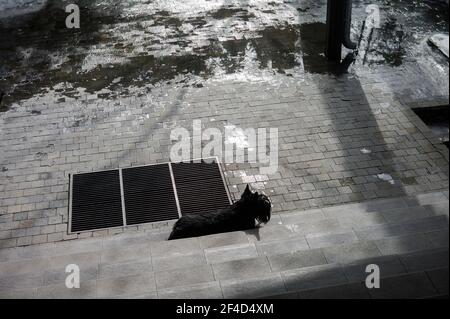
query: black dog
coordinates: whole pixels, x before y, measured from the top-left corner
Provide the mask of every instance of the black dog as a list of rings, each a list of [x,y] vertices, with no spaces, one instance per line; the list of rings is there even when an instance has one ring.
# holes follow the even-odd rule
[[[264,194],[253,193],[247,184],[246,189],[239,200],[229,207],[224,209],[220,209],[214,212],[186,215],[182,217],[176,222],[170,235],[168,240],[202,236],[219,233],[252,229],[256,227],[256,222],[265,224],[270,221],[272,206],[270,199]]]

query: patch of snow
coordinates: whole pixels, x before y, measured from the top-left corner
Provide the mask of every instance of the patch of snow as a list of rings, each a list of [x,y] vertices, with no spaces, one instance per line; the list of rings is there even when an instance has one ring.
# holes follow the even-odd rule
[[[449,57],[449,35],[447,34],[436,34],[432,36],[431,36],[429,40],[431,44],[438,48],[448,59]]]
[[[385,181],[391,184],[392,185],[396,184],[395,183],[395,182],[392,176],[388,174],[384,173],[382,173],[375,176],[377,177],[377,178],[383,181]]]
[[[99,54],[95,52],[91,51],[84,59],[81,68],[83,72],[88,72],[92,70],[101,65],[104,66],[104,65],[113,64],[122,64],[129,63],[129,59],[111,54]]]

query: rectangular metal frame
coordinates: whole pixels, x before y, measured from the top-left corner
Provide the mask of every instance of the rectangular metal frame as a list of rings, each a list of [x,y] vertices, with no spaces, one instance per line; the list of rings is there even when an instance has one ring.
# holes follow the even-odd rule
[[[68,217],[68,228],[67,232],[69,235],[72,234],[91,232],[109,229],[116,229],[130,227],[126,222],[126,213],[124,193],[122,171],[123,168],[118,168],[116,169],[110,169],[97,171],[77,173],[75,174],[69,174],[69,194]],[[123,226],[119,226],[87,230],[82,231],[72,232],[72,210],[73,188],[73,176],[75,175],[88,174],[98,172],[114,171],[119,170],[120,189],[123,220]],[[181,217],[181,210],[174,177],[172,167],[172,162],[163,162],[154,164],[140,165],[129,167],[130,168],[145,167],[149,166],[162,165],[168,165],[171,177],[175,198],[179,217]],[[230,205],[233,203],[223,170],[222,164],[220,162],[218,157],[209,157],[205,158],[194,159],[189,162],[192,162],[202,160],[214,159],[214,160],[218,167]],[[138,225],[144,225],[151,224],[159,222],[152,222],[150,223],[143,223]],[[171,220],[166,221],[175,221],[176,219]],[[136,225],[132,225],[133,227],[138,226]]]

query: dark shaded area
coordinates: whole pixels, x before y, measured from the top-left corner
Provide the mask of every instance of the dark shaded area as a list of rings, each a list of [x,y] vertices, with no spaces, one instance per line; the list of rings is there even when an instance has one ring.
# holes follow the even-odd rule
[[[313,23],[311,24],[304,24],[300,26],[300,34],[301,48],[303,56],[303,61],[305,72],[312,73],[330,73],[338,75],[346,73],[350,65],[354,61],[354,56],[351,54],[347,55],[341,63],[337,63],[329,60],[325,55],[326,47],[326,40],[327,26],[323,23]]]
[[[220,58],[220,63],[225,69],[228,74],[239,72],[244,66],[243,64],[246,57],[246,53],[248,49],[253,49],[256,54],[256,60],[259,64],[259,68],[262,69],[270,67],[280,73],[284,73],[285,69],[291,69],[299,65],[297,58],[300,49],[297,44],[299,36],[298,28],[295,26],[290,26],[282,29],[268,28],[257,33],[258,37],[250,39],[242,39],[219,42],[214,43],[209,47],[202,49],[201,54],[208,56],[216,57]]]
[[[432,131],[436,137],[438,137],[448,148],[449,138],[449,121],[450,117],[449,110],[449,105],[445,106],[430,107],[422,108],[417,108],[413,110]]]

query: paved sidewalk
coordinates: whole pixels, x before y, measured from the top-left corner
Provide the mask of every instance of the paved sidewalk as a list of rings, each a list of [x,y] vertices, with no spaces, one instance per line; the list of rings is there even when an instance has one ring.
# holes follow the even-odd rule
[[[277,215],[265,226],[259,229],[171,241],[166,241],[170,228],[163,228],[160,232],[148,233],[142,232],[17,248],[3,249],[0,255],[0,298],[244,298],[426,298],[448,296],[448,192],[434,192],[416,196],[373,201]],[[80,289],[65,288],[66,267],[69,263],[80,266]],[[380,270],[380,289],[367,289],[364,283],[367,275],[365,267],[369,264],[377,264]]]

